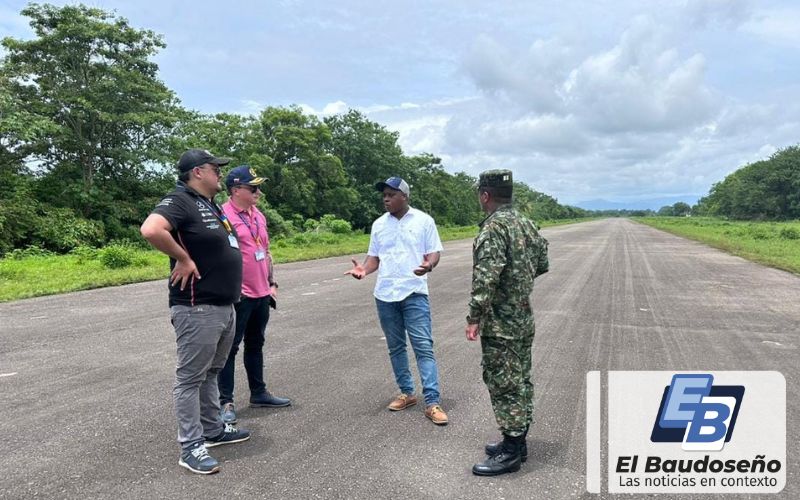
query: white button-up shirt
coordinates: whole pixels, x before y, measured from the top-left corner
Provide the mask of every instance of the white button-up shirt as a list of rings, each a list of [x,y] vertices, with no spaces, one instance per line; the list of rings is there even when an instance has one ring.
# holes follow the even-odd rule
[[[374,295],[378,299],[385,302],[395,302],[403,300],[413,293],[428,294],[427,275],[417,276],[412,272],[422,263],[424,255],[442,251],[443,247],[433,218],[419,210],[410,207],[408,212],[399,220],[387,212],[377,219],[372,226],[368,255],[378,257],[380,261]]]

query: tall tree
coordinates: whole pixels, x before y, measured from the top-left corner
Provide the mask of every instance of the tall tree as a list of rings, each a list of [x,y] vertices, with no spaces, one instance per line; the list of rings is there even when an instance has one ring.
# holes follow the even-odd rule
[[[132,28],[126,19],[83,5],[57,7],[50,5],[31,4],[21,12],[29,18],[36,38],[27,41],[4,37],[2,44],[6,51],[0,73],[7,84],[6,93],[26,111],[30,123],[47,128],[48,133],[14,137],[16,150],[47,182],[40,183],[37,196],[54,204],[73,208],[87,217],[101,219],[114,225],[130,223],[142,216],[137,206],[118,206],[116,202],[141,195],[154,178],[146,166],[159,159],[177,107],[176,97],[157,77],[157,65],[150,60],[164,45],[162,38],[151,31]]]
[[[325,214],[332,214],[344,219],[349,219],[355,211],[358,194],[349,184],[341,160],[331,151],[331,134],[328,126],[313,115],[305,115],[299,107],[293,106],[288,108],[268,107],[259,116],[263,146],[260,152],[271,159],[272,164],[266,168],[266,174],[271,180],[272,186],[268,194],[270,202],[286,217],[298,214],[305,218],[318,218]]]
[[[350,110],[346,113],[325,118],[325,122],[330,131],[332,152],[340,159],[350,184],[358,193],[358,206],[353,213],[352,222],[355,227],[366,228],[384,211],[381,199],[375,194],[374,184],[391,176],[398,175],[406,178],[410,173],[407,162],[398,143],[399,134],[388,130],[382,125],[369,120],[357,110]]]

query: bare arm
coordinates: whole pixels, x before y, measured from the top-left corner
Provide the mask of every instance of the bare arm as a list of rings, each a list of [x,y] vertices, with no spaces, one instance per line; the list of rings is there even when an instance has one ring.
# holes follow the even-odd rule
[[[174,287],[179,280],[181,285],[181,291],[185,288],[186,283],[193,277],[200,279],[201,277],[195,263],[188,254],[174,239],[170,233],[173,228],[167,219],[161,215],[157,214],[150,214],[141,226],[140,231],[142,235],[153,247],[162,252],[175,259],[176,263],[169,281]]]

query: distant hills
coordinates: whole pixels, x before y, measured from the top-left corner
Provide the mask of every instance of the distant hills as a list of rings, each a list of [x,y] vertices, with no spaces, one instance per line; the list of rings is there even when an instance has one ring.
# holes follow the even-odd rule
[[[651,198],[633,201],[626,201],[622,202],[599,199],[578,202],[572,205],[587,210],[641,210],[650,209],[656,211],[662,207],[668,205],[672,205],[678,202],[683,202],[689,204],[690,206],[695,205],[700,197],[699,195],[686,195],[682,196]]]

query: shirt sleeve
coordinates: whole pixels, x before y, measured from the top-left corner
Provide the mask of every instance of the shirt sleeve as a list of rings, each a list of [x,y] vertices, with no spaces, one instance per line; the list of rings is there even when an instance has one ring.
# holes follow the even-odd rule
[[[536,276],[538,276],[548,272],[549,270],[548,243],[547,239],[540,237],[542,242],[542,246],[539,255],[537,263],[536,272]]]
[[[367,255],[375,257],[379,257],[379,250],[380,246],[377,240],[376,234],[378,228],[378,224],[376,221],[372,226],[370,234],[370,241],[367,253]]]
[[[507,247],[506,235],[502,234],[497,228],[485,228],[477,237],[475,247],[475,258],[473,266],[472,287],[467,320],[470,323],[477,323],[489,313],[500,279],[500,276],[507,263],[505,248]]]
[[[435,222],[431,217],[427,224],[425,237],[426,237],[424,254],[428,254],[436,252],[441,252],[443,248]]]
[[[173,193],[164,197],[156,206],[152,212],[153,213],[163,216],[170,224],[173,230],[176,231],[187,220],[188,214],[182,197]]]

